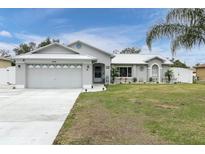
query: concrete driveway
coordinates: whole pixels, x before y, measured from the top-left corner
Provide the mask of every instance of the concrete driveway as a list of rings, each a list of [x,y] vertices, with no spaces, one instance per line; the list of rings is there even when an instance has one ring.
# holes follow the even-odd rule
[[[52,144],[62,125],[74,103],[81,91],[81,89],[67,90],[51,90],[29,89],[14,89],[16,90],[8,89],[0,89],[0,144]]]

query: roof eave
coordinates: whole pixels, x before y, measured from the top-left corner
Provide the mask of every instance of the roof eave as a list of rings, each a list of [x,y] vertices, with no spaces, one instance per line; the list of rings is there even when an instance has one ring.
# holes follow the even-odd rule
[[[40,58],[31,58],[25,57],[27,58],[21,57],[17,58],[14,59],[18,60],[24,59],[27,60],[38,60],[36,59],[41,60],[48,60],[52,59],[61,60],[98,60],[95,58],[48,58],[44,57]]]
[[[62,47],[68,50],[70,50],[77,54],[79,54],[77,51],[71,48],[56,42],[52,43],[47,45],[34,50],[27,53],[25,54],[32,54],[42,50],[53,45],[57,45]]]
[[[124,64],[129,65],[127,64],[132,65],[148,65],[148,63],[110,63],[113,64]]]

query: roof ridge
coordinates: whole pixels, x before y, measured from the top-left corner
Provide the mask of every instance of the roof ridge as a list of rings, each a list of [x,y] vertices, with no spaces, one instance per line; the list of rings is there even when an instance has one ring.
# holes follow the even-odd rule
[[[79,40],[72,42],[67,45],[69,47],[74,44],[79,42],[88,46],[95,49],[100,51],[110,56],[114,56],[115,55],[111,53],[99,48],[89,44],[89,43]]]

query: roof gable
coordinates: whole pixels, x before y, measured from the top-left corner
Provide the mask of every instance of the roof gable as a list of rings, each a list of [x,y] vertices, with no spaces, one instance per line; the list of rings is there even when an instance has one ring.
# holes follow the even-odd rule
[[[157,56],[153,56],[155,57],[148,58],[148,59],[144,61],[147,62],[148,62],[155,59],[162,60],[160,61],[165,62],[165,59],[161,57]]]
[[[79,54],[78,52],[73,49],[69,47],[67,47],[61,44],[57,43],[54,43],[50,44],[46,46],[39,48],[28,53],[26,54],[37,54],[35,53],[42,54]]]
[[[103,50],[98,48],[86,43],[79,40],[78,40],[74,42],[69,44],[68,47],[70,47],[76,44],[80,43],[84,45],[94,49],[98,51],[111,57],[114,57],[114,55]]]
[[[205,64],[201,64],[197,66],[194,67],[197,68],[205,68]]]

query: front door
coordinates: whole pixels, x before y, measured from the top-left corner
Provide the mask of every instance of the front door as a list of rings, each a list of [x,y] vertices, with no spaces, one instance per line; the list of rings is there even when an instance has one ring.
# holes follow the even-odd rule
[[[102,66],[100,65],[96,65],[98,66],[94,66],[94,82],[97,83],[102,83],[103,81],[102,74],[103,76],[102,71]]]

